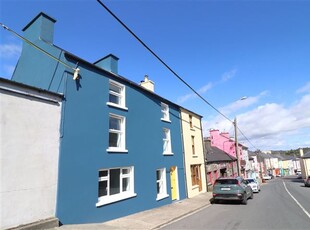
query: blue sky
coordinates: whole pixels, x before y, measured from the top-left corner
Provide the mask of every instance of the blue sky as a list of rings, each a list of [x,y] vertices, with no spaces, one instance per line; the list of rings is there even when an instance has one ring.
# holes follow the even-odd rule
[[[232,120],[237,116],[238,126],[244,135],[249,139],[250,143],[239,132],[239,141],[253,150],[284,150],[310,146],[310,1],[223,1],[131,0],[102,1],[163,60],[210,103]],[[228,131],[233,137],[233,125],[195,95],[156,59],[136,40],[95,0],[22,0],[0,0],[0,22],[22,35],[22,28],[41,11],[57,20],[54,33],[54,44],[92,63],[110,53],[119,57],[119,74],[139,84],[146,73],[155,83],[155,92],[168,99],[203,116],[204,133],[207,137],[210,128]],[[0,77],[10,78],[21,51],[21,41],[6,30],[0,28]],[[247,100],[238,100],[246,95]]]

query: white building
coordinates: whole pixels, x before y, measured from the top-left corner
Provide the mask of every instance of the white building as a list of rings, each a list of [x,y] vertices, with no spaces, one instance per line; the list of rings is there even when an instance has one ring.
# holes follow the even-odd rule
[[[5,229],[23,225],[33,224],[36,222],[54,225],[59,223],[55,217],[59,148],[59,134],[62,96],[57,94],[0,78],[0,98],[1,108],[0,112],[1,132],[1,184],[0,188],[1,196],[1,214],[0,229]]]

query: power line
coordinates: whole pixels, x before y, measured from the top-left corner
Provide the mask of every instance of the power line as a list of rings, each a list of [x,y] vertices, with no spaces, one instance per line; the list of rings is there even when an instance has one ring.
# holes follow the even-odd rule
[[[20,35],[11,29],[7,26],[0,22],[0,25],[5,29],[12,33],[19,38],[31,46],[40,51],[49,57],[53,59],[70,69],[74,71],[74,81],[77,78],[80,70],[81,69],[72,67],[46,51],[24,37]]]
[[[233,124],[234,122],[225,115],[209,102],[193,88],[183,79],[165,62],[150,48],[123,22],[103,3],[102,4],[101,0],[97,0],[97,2],[109,12],[121,25],[143,45],[150,53],[166,67],[169,71],[183,83],[201,99],[222,116]],[[255,147],[243,133],[239,128],[238,126],[237,128],[240,132],[251,145],[255,148]]]
[[[126,24],[121,21],[112,11],[99,0],[97,0],[99,4],[105,8],[123,27],[131,34],[157,59],[174,75],[190,89],[200,98],[212,108],[220,114],[225,118],[231,122],[232,122],[229,118],[215,107],[204,98],[194,89],[183,79],[167,64],[150,48],[129,28],[126,25]]]

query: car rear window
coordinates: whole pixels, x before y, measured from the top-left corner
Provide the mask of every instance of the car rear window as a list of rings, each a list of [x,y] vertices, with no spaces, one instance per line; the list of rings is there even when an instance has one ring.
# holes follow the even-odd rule
[[[215,184],[238,184],[238,180],[234,179],[223,179],[219,180],[216,180]]]

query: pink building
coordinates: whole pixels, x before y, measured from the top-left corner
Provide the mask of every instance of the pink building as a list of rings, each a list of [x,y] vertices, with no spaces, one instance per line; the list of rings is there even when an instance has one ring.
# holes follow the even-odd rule
[[[229,137],[229,133],[227,132],[220,132],[219,130],[213,129],[215,130],[210,130],[210,136],[211,146],[212,146],[216,147],[229,154],[229,155],[237,158],[235,148],[235,141]],[[238,150],[239,166],[241,169],[242,150],[242,145],[239,144],[238,146]],[[235,171],[234,169],[234,176],[238,176],[237,175],[237,166],[235,161],[234,164],[233,168],[236,169]]]

